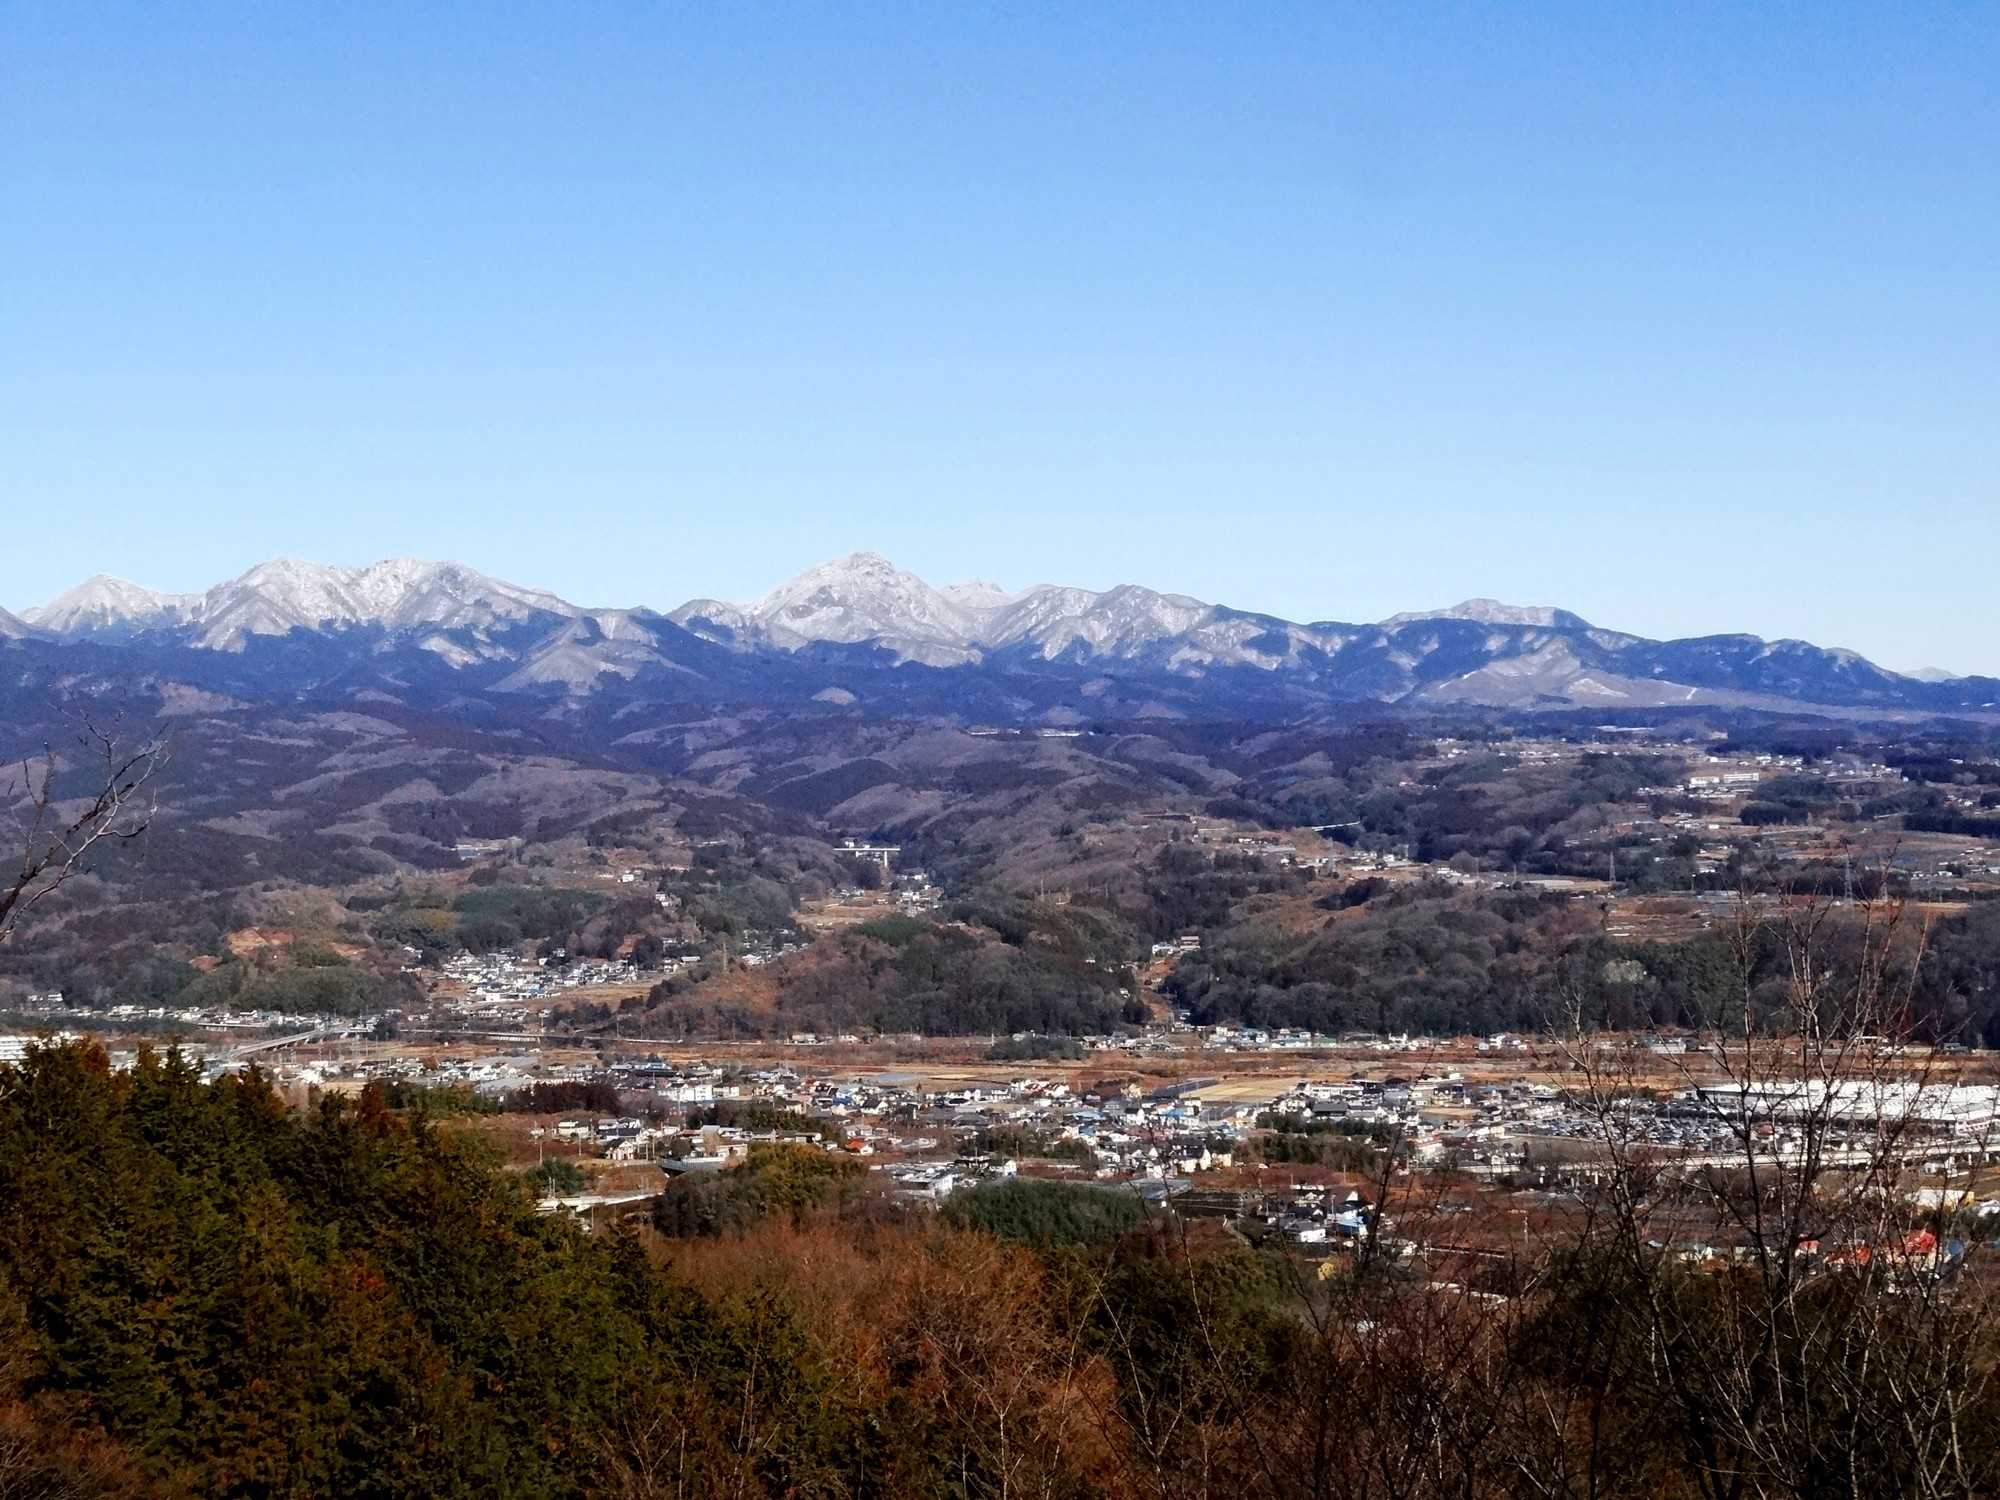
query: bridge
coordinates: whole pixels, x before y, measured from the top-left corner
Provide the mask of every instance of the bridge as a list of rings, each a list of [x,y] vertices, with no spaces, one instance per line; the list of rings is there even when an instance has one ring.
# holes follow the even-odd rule
[[[230,1059],[238,1060],[260,1053],[279,1050],[336,1038],[358,1035],[361,1029],[357,1024],[325,1026],[302,1032],[248,1042],[233,1048],[229,1054]]]

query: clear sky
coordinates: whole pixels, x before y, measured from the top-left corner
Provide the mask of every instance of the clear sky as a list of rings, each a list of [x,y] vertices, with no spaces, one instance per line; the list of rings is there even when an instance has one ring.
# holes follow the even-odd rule
[[[1479,594],[1564,607],[1656,636],[1740,629],[1855,647],[1891,666],[2000,670],[2000,5],[948,4],[0,4],[0,602],[20,609],[98,570],[194,590],[277,553],[352,564],[399,553],[452,558],[589,603],[671,606],[696,593],[746,598],[826,556],[871,547],[938,581],[1142,583],[1299,618],[1368,619]]]

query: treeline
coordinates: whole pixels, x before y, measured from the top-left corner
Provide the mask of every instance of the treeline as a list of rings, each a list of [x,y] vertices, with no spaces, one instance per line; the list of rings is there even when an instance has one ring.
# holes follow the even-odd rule
[[[347,962],[263,970],[248,962],[230,961],[194,978],[169,1001],[180,1007],[226,1007],[231,1009],[345,1015],[373,1013],[417,1002],[422,993],[406,975],[380,977]]]
[[[1558,897],[1470,892],[1434,885],[1373,886],[1355,909],[1335,899],[1336,912],[1313,935],[1290,937],[1254,921],[1209,933],[1201,951],[1182,958],[1168,978],[1167,993],[1199,1023],[1460,1035],[1542,1029],[1577,1005],[1594,1024],[1620,1030],[1704,1027],[1740,1017],[1746,1003],[1760,1016],[1782,1012],[1794,977],[1783,920],[1770,914],[1744,931],[1718,930],[1671,942],[1619,941],[1605,935],[1590,909]],[[1893,957],[1908,994],[1907,1025],[1920,1040],[2000,1046],[2000,903],[1982,903],[1920,931],[1909,919]],[[1866,923],[1851,913],[1822,924],[1823,960],[1831,973],[1852,973],[1865,962]]]
[[[1966,1043],[2000,1050],[2000,904],[1985,902],[1936,924],[1926,942],[1912,995],[1913,1019],[1923,1034],[1936,1041]]]
[[[1927,810],[1908,813],[1902,818],[1905,831],[1953,834],[1984,839],[2000,838],[2000,816],[1980,816],[1948,810]]]
[[[649,895],[633,894],[614,901],[597,891],[491,883],[451,896],[427,881],[348,894],[340,922],[286,945],[246,954],[233,953],[226,938],[233,930],[276,924],[250,899],[214,894],[173,904],[137,903],[113,910],[73,912],[61,926],[26,932],[22,951],[7,955],[8,968],[28,981],[98,1005],[189,1006],[227,1004],[238,1008],[349,1014],[384,1008],[410,997],[408,990],[373,970],[397,970],[415,957],[433,963],[459,953],[493,953],[535,943],[546,953],[562,948],[572,956],[608,958],[637,941],[651,944],[639,958],[663,956],[668,925]],[[336,941],[359,960],[341,956]]]
[[[772,1132],[801,1135],[811,1138],[833,1140],[839,1138],[838,1124],[810,1114],[757,1100],[720,1100],[688,1111],[684,1123],[689,1130],[711,1127],[731,1128],[751,1132]]]
[[[320,944],[294,943],[286,947],[195,964],[166,954],[153,954],[122,970],[108,986],[66,992],[72,999],[177,1009],[204,1008],[350,1016],[384,1011],[416,1003],[422,991],[407,975],[379,975]]]
[[[653,1207],[652,1223],[662,1233],[676,1238],[709,1237],[743,1233],[775,1217],[795,1224],[817,1214],[851,1215],[863,1204],[886,1207],[882,1199],[868,1191],[866,1168],[857,1160],[812,1146],[755,1144],[744,1161],[721,1172],[691,1172],[672,1179]]]
[[[481,1093],[464,1084],[436,1084],[415,1080],[387,1080],[382,1085],[384,1099],[389,1108],[442,1117],[507,1113],[564,1113],[576,1111],[613,1115],[624,1113],[615,1084],[603,1079],[537,1082],[521,1089],[496,1094]]]
[[[1298,780],[1296,767],[1251,777],[1232,804],[1262,810],[1262,820],[1275,826],[1317,825],[1342,841],[1372,851],[1398,851],[1425,862],[1465,861],[1475,867],[1548,875],[1600,874],[1612,839],[1608,808],[1633,802],[1663,811],[1684,805],[1682,798],[1655,790],[1678,779],[1679,763],[1670,758],[1638,754],[1587,752],[1571,763],[1541,764],[1519,760],[1503,742],[1459,760],[1414,771],[1407,763],[1415,751],[1390,760],[1350,759],[1341,775]],[[1629,883],[1683,888],[1693,865],[1641,841],[1619,850],[1621,876]]]
[[[511,1112],[542,1113],[563,1113],[579,1111],[599,1114],[618,1115],[624,1113],[616,1086],[610,1079],[591,1079],[536,1082],[523,1089],[512,1091],[504,1096],[505,1108]]]
[[[1167,993],[1199,1024],[1239,1023],[1266,1028],[1303,1027],[1330,1034],[1350,1030],[1439,1034],[1479,1034],[1534,1025],[1543,1011],[1546,970],[1568,944],[1588,928],[1588,917],[1560,897],[1491,895],[1432,884],[1384,888],[1363,904],[1327,918],[1317,932],[1299,938],[1253,920],[1208,933],[1202,949],[1180,960],[1167,980]]]
[[[737,1034],[780,1036],[796,1032],[958,1035],[997,1031],[1061,1035],[1102,1034],[1143,1016],[1143,1008],[1129,990],[1129,977],[1040,940],[1043,929],[1026,923],[998,939],[955,925],[879,922],[843,934],[808,961],[784,967],[774,1007],[763,1012],[704,997],[699,974],[677,976],[652,991],[639,1024],[652,1035]]]
[[[1380,1160],[1379,1149],[1396,1149],[1401,1142],[1401,1131],[1387,1123],[1339,1117],[1323,1118],[1303,1117],[1289,1113],[1265,1112],[1258,1117],[1258,1128],[1272,1133],[1252,1138],[1249,1148],[1260,1161],[1276,1164],[1300,1164],[1331,1167],[1348,1173],[1370,1174]]]
[[[1895,750],[1884,753],[1884,763],[1896,767],[1908,780],[1946,785],[1991,786],[2000,788],[2000,763],[1982,757],[1981,748],[1990,751],[1990,747],[1959,747],[1968,753],[1955,755],[1919,749]]]
[[[1140,932],[1121,913],[1077,901],[1063,903],[1041,900],[988,885],[978,886],[951,904],[945,915],[951,921],[989,929],[1010,947],[1039,950],[1066,960],[1089,963],[1109,969],[1128,963],[1141,953]],[[855,930],[894,944],[923,936],[931,924],[921,922],[914,928],[900,924],[910,919],[889,919],[889,923],[871,923]]]
[[[999,1125],[981,1129],[973,1134],[969,1146],[972,1152],[990,1157],[1019,1159],[1028,1158],[1052,1159],[1087,1164],[1094,1160],[1092,1148],[1083,1140],[1065,1137],[1055,1132],[1022,1125]]]
[[[1795,980],[1785,918],[1773,915],[1741,934],[1719,931],[1672,943],[1616,943],[1597,937],[1573,949],[1562,961],[1563,981],[1594,1023],[1614,1027],[1735,1025],[1747,1005],[1760,1023],[1786,1014]],[[1886,964],[1885,978],[1903,998],[1895,1023],[1916,1041],[2000,1047],[2000,905],[1989,901],[1925,926],[1914,916],[1840,912],[1816,925],[1817,963],[1828,986],[1850,983],[1873,964]],[[1893,922],[1899,930],[1885,953],[1870,951],[1872,921],[1874,943],[1883,944],[1883,924]]]
[[[403,948],[432,963],[455,954],[512,950],[532,941],[549,953],[560,947],[574,956],[609,958],[637,939],[651,946],[633,955],[642,961],[665,953],[660,913],[648,895],[610,901],[600,892],[551,887],[487,884],[450,897],[426,882],[353,893],[345,899],[346,918],[336,927],[278,946],[236,954],[225,940],[230,930],[259,925],[242,905],[198,906],[177,916],[169,909],[142,905],[117,914],[99,945],[100,914],[79,913],[61,931],[62,943],[32,944],[20,964],[27,975],[78,1000],[108,1005],[235,1008],[351,1015],[393,1008],[418,1000],[418,988],[398,972],[409,960]]]
[[[529,940],[558,945],[572,937],[583,945],[585,928],[608,901],[603,893],[577,889],[490,883],[475,886],[451,898],[424,885],[349,896],[347,909],[363,917],[363,929],[381,947],[408,946],[433,959],[457,952],[485,953],[517,948]],[[637,907],[649,903],[633,903],[629,916],[637,920],[647,915]]]
[[[1043,1035],[1000,1038],[990,1045],[984,1054],[987,1060],[1004,1062],[1058,1060],[1079,1060],[1087,1054],[1084,1046],[1074,1038]]]
[[[944,1208],[945,1222],[1043,1248],[1084,1245],[1116,1238],[1140,1227],[1148,1217],[1147,1205],[1130,1186],[1088,1184],[1013,1178],[979,1185],[955,1193]]]
[[[1143,885],[1147,903],[1143,916],[1143,931],[1150,941],[1224,924],[1237,904],[1250,897],[1299,890],[1307,880],[1303,872],[1251,854],[1223,850],[1213,851],[1193,843],[1170,843],[1156,854]]]

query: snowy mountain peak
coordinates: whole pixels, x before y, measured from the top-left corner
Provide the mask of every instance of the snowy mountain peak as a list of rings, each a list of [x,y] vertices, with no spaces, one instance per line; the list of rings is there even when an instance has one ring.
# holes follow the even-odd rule
[[[184,621],[200,596],[164,594],[109,575],[99,574],[60,595],[46,605],[26,611],[21,618],[36,629],[63,636],[95,636],[127,634]]]
[[[908,660],[942,666],[978,660],[991,649],[1022,649],[1047,659],[1070,655],[1133,657],[1212,618],[1213,605],[1128,584],[1102,592],[1043,584],[1015,594],[984,580],[938,589],[875,553],[861,552],[809,569],[742,611],[699,600],[674,613],[676,622],[724,624],[741,643],[759,641],[791,650],[816,642],[875,643]]]
[[[480,631],[545,615],[572,616],[577,610],[552,595],[493,580],[460,564],[401,558],[345,569],[283,557],[262,563],[200,595],[167,595],[101,574],[29,614],[25,623],[62,638],[111,637],[181,626],[191,627],[194,643],[212,649],[239,650],[251,636],[285,634],[293,630],[370,626],[398,632],[423,627]]]
[[[215,649],[239,649],[249,635],[285,634],[293,629],[369,627],[400,631],[429,627],[479,632],[544,615],[571,617],[579,611],[556,596],[495,580],[461,564],[406,558],[387,559],[360,568],[341,568],[286,558],[262,563],[203,595],[199,608],[200,643]]]
[[[1134,585],[1121,585],[1101,593],[1082,589],[1046,586],[1028,590],[993,617],[987,639],[995,646],[1028,645],[1046,659],[1080,652],[1085,655],[1124,657],[1135,656],[1165,639],[1187,632],[1215,616],[1214,606],[1185,596],[1163,594]]]
[[[817,599],[872,600],[888,605],[901,599],[918,598],[938,593],[917,576],[900,569],[879,553],[859,551],[814,566],[776,587],[749,607],[749,612],[762,618]]]
[[[1397,614],[1382,622],[1386,628],[1427,620],[1448,619],[1503,626],[1576,629],[1588,627],[1588,623],[1572,612],[1548,606],[1518,606],[1487,598],[1474,598],[1445,609]]]
[[[977,613],[876,553],[857,552],[807,570],[763,597],[743,613],[776,644],[793,648],[814,642],[853,643],[878,642],[907,659],[943,666],[976,659]]]
[[[999,584],[985,580],[971,580],[946,586],[940,592],[956,606],[972,614],[986,615],[1015,602],[1021,595],[1004,590]]]

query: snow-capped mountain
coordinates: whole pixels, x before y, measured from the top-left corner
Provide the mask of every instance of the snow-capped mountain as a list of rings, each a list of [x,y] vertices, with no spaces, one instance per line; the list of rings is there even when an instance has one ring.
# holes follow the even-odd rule
[[[538,692],[573,700],[615,691],[748,702],[922,703],[928,713],[976,702],[979,713],[1070,713],[1087,696],[1098,712],[1288,714],[1354,701],[1520,708],[1827,705],[1913,712],[2000,712],[2000,682],[1974,677],[1933,684],[1884,670],[1851,652],[1735,634],[1662,642],[1594,627],[1570,611],[1481,599],[1368,624],[1300,623],[1128,584],[1102,591],[1043,584],[1014,593],[987,581],[936,587],[873,553],[859,553],[815,567],[746,605],[697,598],[664,616],[641,609],[590,609],[453,564],[397,559],[350,569],[279,559],[196,595],[166,595],[100,576],[18,618],[0,612],[0,641],[11,655],[81,643],[151,653],[147,660],[193,671],[191,652],[214,664],[244,657],[244,670],[202,669],[237,684],[250,680],[370,681],[391,694],[433,681],[444,691]]]
[[[1047,660],[1066,655],[1129,657],[1194,628],[1216,614],[1215,607],[1185,596],[1163,594],[1133,585],[1123,585],[1101,593],[1073,588],[1046,586],[1030,590],[989,618],[980,643],[995,647],[1028,646]]]
[[[46,605],[25,611],[21,618],[36,629],[69,638],[114,637],[184,623],[202,596],[162,594],[121,579],[100,574],[56,597]]]
[[[1382,622],[1386,628],[1424,620],[1443,619],[1461,620],[1484,624],[1569,629],[1588,629],[1588,622],[1572,612],[1546,606],[1513,606],[1488,598],[1474,598],[1445,609],[1400,613]]]
[[[483,632],[546,615],[571,616],[579,611],[553,595],[497,581],[459,564],[393,558],[361,568],[340,568],[281,558],[260,564],[200,595],[168,595],[102,574],[24,616],[30,626],[63,638],[124,638],[147,632],[178,631],[192,644],[213,650],[240,650],[250,637],[360,627],[396,632],[425,628]]]
[[[1120,663],[1186,678],[1246,670],[1303,679],[1315,692],[1416,701],[1524,706],[1588,705],[1606,707],[1799,701],[1889,704],[1908,701],[1917,685],[1849,653],[1737,635],[1663,644],[1594,626],[1573,611],[1476,598],[1451,607],[1399,614],[1378,624],[1297,623],[1126,584],[1103,592],[1043,584],[1013,594],[989,582],[935,587],[873,553],[858,553],[811,569],[750,605],[694,600],[668,617],[692,633],[737,652],[793,654],[815,643],[868,644],[902,662],[936,666]]]
[[[482,633],[544,615],[574,616],[576,609],[553,595],[497,581],[462,565],[403,558],[383,561],[363,568],[342,569],[287,559],[261,564],[205,595],[194,616],[201,627],[200,644],[213,649],[235,649],[250,635],[282,635],[293,629],[372,627],[394,632],[428,627]]]
[[[746,606],[705,599],[689,602],[668,618],[704,637],[735,646],[793,650],[817,642],[877,644],[903,660],[937,666],[967,664],[1008,649],[1050,660],[1075,657],[1130,659],[1231,613],[1193,598],[1124,585],[1102,592],[1044,584],[1013,594],[985,581],[936,588],[875,553],[861,552],[815,567]],[[1263,634],[1262,625],[1212,634],[1194,653],[1206,661],[1248,661],[1251,655],[1232,646],[1228,636]]]
[[[981,592],[960,590],[956,597],[897,567],[876,553],[860,552],[813,568],[768,593],[744,612],[766,642],[788,649],[816,642],[881,643],[902,658],[936,666],[961,664],[977,658],[975,646],[984,615]]]

